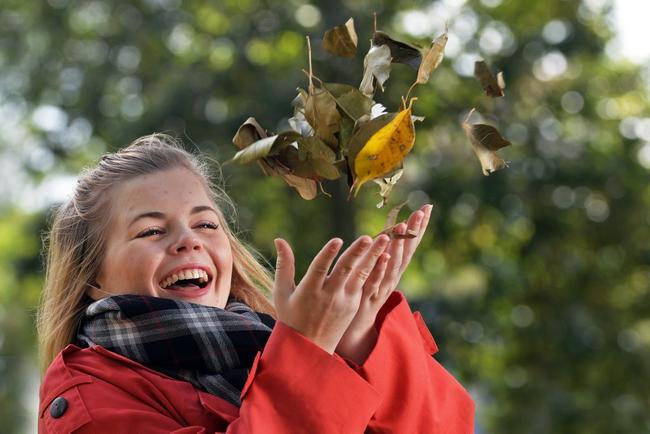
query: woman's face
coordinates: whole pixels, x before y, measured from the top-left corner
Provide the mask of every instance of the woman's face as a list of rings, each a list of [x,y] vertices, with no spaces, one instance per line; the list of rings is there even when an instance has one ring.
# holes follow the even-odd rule
[[[229,296],[233,264],[230,243],[220,223],[216,209],[199,178],[186,168],[176,168],[134,178],[114,187],[110,193],[111,208],[106,250],[97,280],[99,290],[91,288],[88,293],[94,299],[120,294],[138,294],[182,300],[194,303],[223,308]]]

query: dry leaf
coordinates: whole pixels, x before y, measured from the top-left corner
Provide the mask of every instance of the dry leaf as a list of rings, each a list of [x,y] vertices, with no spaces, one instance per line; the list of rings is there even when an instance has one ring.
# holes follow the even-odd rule
[[[290,169],[292,174],[305,178],[313,179],[317,181],[323,179],[338,179],[340,174],[334,163],[336,155],[330,148],[317,137],[304,137],[297,140],[297,147],[287,148],[286,152],[281,157],[285,165]]]
[[[491,173],[508,166],[508,163],[499,157],[496,153],[496,151],[511,144],[510,142],[504,139],[496,128],[492,126],[484,124],[476,124],[472,125],[465,121],[462,126],[482,167],[483,174],[487,176]]]
[[[296,189],[302,198],[306,200],[311,200],[315,198],[317,194],[317,183],[313,180],[304,178],[288,173],[281,176],[286,180],[287,184]]]
[[[334,134],[339,131],[341,117],[337,109],[336,101],[332,95],[325,89],[314,89],[314,93],[304,95],[305,106],[304,111],[304,116],[314,130],[315,134],[331,147],[335,149],[338,147],[338,141]]]
[[[428,82],[431,72],[437,68],[443,60],[445,47],[448,40],[448,35],[446,29],[444,33],[433,41],[430,47],[423,56],[422,61],[419,67],[417,76],[416,83],[423,84]]]
[[[390,194],[394,186],[401,177],[403,173],[403,167],[400,167],[399,169],[388,176],[372,180],[379,185],[380,189],[380,196],[382,197],[382,201],[377,204],[377,208],[382,208],[387,202]]]
[[[323,87],[333,96],[336,102],[341,109],[343,113],[350,117],[354,121],[355,121],[364,115],[370,113],[373,102],[371,98],[369,98],[363,94],[355,87],[350,85],[337,83],[323,83]]]
[[[249,117],[239,128],[231,141],[240,149],[242,149],[259,140],[259,139],[267,137],[266,131],[261,127],[254,117]]]
[[[505,82],[501,71],[494,76],[487,65],[484,61],[475,61],[474,75],[480,83],[488,96],[495,97],[504,97]]]
[[[354,173],[354,162],[357,155],[374,134],[394,119],[397,113],[387,113],[370,120],[359,120],[355,123],[351,138],[350,138],[346,156],[347,156],[351,172]]]
[[[411,108],[410,106],[397,114],[392,121],[373,134],[356,156],[354,162],[354,171],[355,179],[352,189],[355,196],[363,184],[370,180],[386,175],[399,165],[412,148],[415,140],[415,134],[413,122],[411,115]]]
[[[395,233],[394,230],[398,225],[396,222],[398,214],[401,209],[408,201],[404,201],[403,203],[397,205],[390,210],[387,216],[387,219],[384,228],[377,236],[382,234],[386,234],[395,239],[405,239],[414,238],[417,236],[417,232],[407,229],[406,233],[402,234]]]
[[[254,142],[237,152],[234,157],[227,161],[226,163],[238,162],[243,164],[278,154],[282,149],[294,142],[302,136],[294,131],[286,131],[273,136],[263,138]]]
[[[371,41],[374,46],[388,45],[392,59],[392,63],[400,63],[408,65],[417,70],[419,69],[422,59],[422,54],[419,48],[393,39],[386,33],[376,30]]]
[[[354,21],[351,17],[345,24],[334,27],[326,32],[323,39],[323,48],[331,54],[343,57],[352,57],[356,54],[358,39],[354,26]]]
[[[390,75],[391,54],[390,49],[387,45],[377,47],[371,44],[370,48],[364,59],[364,71],[363,78],[359,87],[360,91],[365,95],[370,98],[374,95],[375,81],[383,92],[383,85]]]

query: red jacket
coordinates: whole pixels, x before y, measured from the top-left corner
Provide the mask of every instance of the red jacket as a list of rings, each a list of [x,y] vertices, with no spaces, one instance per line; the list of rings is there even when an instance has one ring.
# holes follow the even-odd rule
[[[216,396],[198,390],[190,383],[174,379],[101,347],[81,349],[70,344],[55,358],[44,376],[40,391],[39,433],[176,433],[180,434],[237,433],[287,434],[300,433],[318,434],[341,433],[425,433],[468,434],[474,432],[474,404],[467,392],[432,356],[438,349],[419,313],[413,314],[402,294],[396,291],[382,308],[377,319],[378,341],[365,362],[360,367],[335,355],[330,355],[289,327],[278,321],[263,352],[257,355],[242,393],[242,403],[240,409]]]

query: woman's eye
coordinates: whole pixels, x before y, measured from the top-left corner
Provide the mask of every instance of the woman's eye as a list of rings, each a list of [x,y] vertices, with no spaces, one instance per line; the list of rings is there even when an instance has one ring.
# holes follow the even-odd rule
[[[218,228],[218,225],[211,222],[203,222],[198,225],[199,228],[205,228],[215,230]]]
[[[161,229],[157,228],[151,228],[146,230],[145,230],[138,234],[137,237],[139,238],[162,234],[163,232]]]

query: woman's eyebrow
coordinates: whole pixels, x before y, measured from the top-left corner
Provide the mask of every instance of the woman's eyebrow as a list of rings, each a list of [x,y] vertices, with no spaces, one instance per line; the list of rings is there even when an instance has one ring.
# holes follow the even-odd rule
[[[139,214],[129,223],[129,227],[133,225],[137,221],[140,219],[149,217],[150,218],[163,219],[167,216],[163,212],[157,211],[148,211],[143,213]],[[217,211],[213,207],[205,205],[201,205],[191,208],[190,215],[196,214],[205,211],[211,211],[218,216]]]

